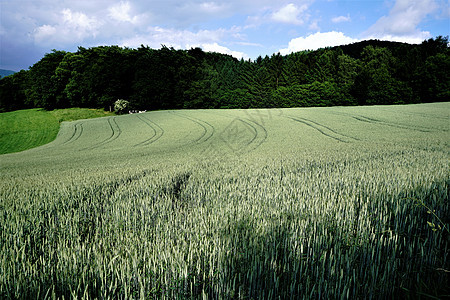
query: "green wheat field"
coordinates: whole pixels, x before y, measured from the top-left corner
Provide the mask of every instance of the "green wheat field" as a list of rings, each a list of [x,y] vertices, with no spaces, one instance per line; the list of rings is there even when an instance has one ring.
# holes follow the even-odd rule
[[[450,102],[401,106],[391,106],[234,110],[192,110],[160,111],[63,122],[55,140],[42,146],[21,152],[0,155],[0,298],[39,299],[43,298],[128,299],[323,299],[404,298],[444,298],[449,296],[449,198]]]

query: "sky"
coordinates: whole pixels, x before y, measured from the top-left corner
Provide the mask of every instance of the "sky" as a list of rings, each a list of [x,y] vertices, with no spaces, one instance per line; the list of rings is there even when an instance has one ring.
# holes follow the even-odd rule
[[[284,55],[303,50],[313,50],[323,47],[347,44],[369,39],[375,39],[415,43],[434,37],[450,35],[450,9],[448,0],[382,0],[378,1],[364,0],[343,1],[333,0],[119,0],[0,0],[0,68],[16,71],[27,69],[53,49],[74,52],[80,46],[87,48],[96,46],[111,45],[133,48],[143,45],[158,49],[163,45],[177,49],[187,49],[199,47],[208,52],[216,52],[228,54],[238,58],[251,59],[280,52]]]

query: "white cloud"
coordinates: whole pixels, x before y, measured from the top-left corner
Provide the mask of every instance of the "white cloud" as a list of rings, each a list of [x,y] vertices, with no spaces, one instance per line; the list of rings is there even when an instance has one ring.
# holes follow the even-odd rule
[[[134,47],[138,47],[141,45],[147,45],[153,48],[158,48],[163,45],[177,49],[188,49],[198,47],[202,48],[205,52],[217,52],[231,55],[239,59],[242,58],[247,59],[249,56],[242,52],[234,51],[218,44],[229,35],[233,35],[235,30],[240,30],[233,27],[231,30],[220,29],[216,30],[201,30],[197,32],[186,30],[168,29],[160,27],[149,27],[147,33],[128,38],[122,41],[121,46]]]
[[[62,10],[62,19],[65,26],[69,31],[78,31],[78,35],[83,36],[86,34],[94,33],[100,24],[95,17],[89,17],[85,14],[80,12],[73,12],[69,9]]]
[[[419,44],[423,42],[423,41],[432,37],[432,35],[427,31],[423,31],[415,34],[409,35],[398,36],[396,35],[386,35],[368,36],[364,38],[367,39],[375,39],[387,41],[399,42],[411,44]]]
[[[301,37],[293,39],[289,42],[288,48],[282,49],[280,51],[281,54],[284,55],[295,52],[306,50],[315,50],[321,48],[335,46],[343,45],[352,43],[360,41],[358,39],[354,39],[346,36],[341,32],[332,31],[323,33],[319,32],[310,35],[306,37]]]
[[[57,29],[55,27],[48,25],[44,25],[39,27],[35,30],[34,37],[36,42],[39,43],[40,43],[53,36],[57,33]]]
[[[244,58],[244,59],[248,59],[249,57],[245,53],[231,50],[228,48],[215,43],[211,44],[191,45],[186,45],[189,46],[185,48],[201,47],[205,52],[214,52],[231,55],[232,56],[239,59]]]
[[[338,23],[347,22],[351,21],[351,19],[349,15],[345,16],[340,16],[332,18],[332,22],[334,23]]]
[[[395,4],[387,16],[383,16],[363,34],[366,37],[399,41],[416,41],[430,36],[430,33],[425,31],[421,31],[418,27],[425,17],[435,11],[439,7],[434,0],[396,0]]]
[[[292,3],[290,3],[272,14],[272,20],[283,23],[285,23],[297,25],[302,25],[304,22],[304,15],[301,15],[308,9],[308,5],[304,4],[300,6],[299,7]]]
[[[265,46],[259,43],[243,42],[237,42],[236,44],[244,46],[258,47],[262,48]]]
[[[101,26],[101,22],[94,17],[90,17],[83,13],[79,12],[73,12],[69,9],[62,10],[57,18],[56,25],[45,24],[36,28],[33,33],[34,42],[42,46],[53,45],[60,46],[64,44],[82,41],[86,38],[90,37],[94,38],[98,32],[99,27]]]
[[[315,20],[308,26],[309,30],[314,31],[319,31],[320,29],[320,28],[318,24],[319,21],[317,20]]]
[[[215,13],[219,13],[223,11],[226,7],[226,5],[224,4],[220,4],[213,2],[203,2],[205,3],[201,3],[200,6],[201,10],[205,12],[214,14]]]
[[[131,6],[129,2],[121,2],[117,4],[112,6],[108,9],[109,13],[108,16],[112,18],[112,19],[116,21],[123,22],[137,23],[139,17],[135,16],[131,17]]]
[[[153,12],[158,16],[160,25],[183,27],[187,27],[212,20],[218,20],[232,16],[236,10],[235,3],[232,1],[204,1],[200,0],[182,1],[173,1],[174,5],[167,4],[164,11],[157,9]],[[146,8],[153,11],[153,5]],[[170,2],[172,0],[165,0]]]
[[[297,4],[291,3],[285,5],[281,7],[276,8],[275,2],[265,6],[261,5],[257,8],[253,14],[247,16],[246,21],[245,29],[253,29],[258,28],[262,25],[269,23],[281,23],[289,25],[297,25],[295,26],[303,25],[310,19],[310,15],[308,11],[309,7],[315,0],[301,0],[297,2],[296,0]]]

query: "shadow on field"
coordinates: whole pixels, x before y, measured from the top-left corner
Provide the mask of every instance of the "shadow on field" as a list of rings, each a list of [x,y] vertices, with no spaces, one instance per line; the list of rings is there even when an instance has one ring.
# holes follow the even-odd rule
[[[302,298],[317,299],[334,299],[342,297],[353,299],[380,298],[436,298],[447,297],[450,291],[448,287],[450,266],[448,259],[450,211],[448,201],[449,181],[436,182],[428,189],[419,189],[395,196],[389,195],[362,195],[355,204],[353,223],[346,227],[340,227],[333,217],[321,220],[309,225],[316,228],[317,235],[313,236],[299,236],[292,232],[291,227],[293,223],[300,221],[299,216],[292,214],[285,214],[273,220],[265,220],[271,225],[262,230],[256,220],[248,216],[229,221],[227,225],[219,231],[220,238],[229,250],[222,260],[221,271],[214,280],[201,286],[211,298],[248,299],[298,299]],[[371,233],[363,232],[358,224],[363,213],[385,209],[389,216],[389,222],[385,224],[379,222],[376,215],[370,215],[373,230]],[[424,199],[423,205],[413,200],[410,195]],[[435,211],[436,215],[430,214],[429,209]],[[437,230],[438,223],[441,229]]]
[[[88,296],[92,298],[198,298],[204,295],[211,299],[277,299],[322,298],[326,299],[345,298],[392,298],[445,297],[449,295],[448,283],[450,266],[448,260],[449,238],[449,179],[397,195],[379,194],[362,194],[354,204],[350,223],[341,223],[332,215],[314,219],[306,214],[294,211],[282,212],[263,220],[257,216],[245,215],[240,217],[230,216],[221,228],[214,228],[215,235],[227,251],[217,256],[217,272],[209,276],[210,252],[204,252],[197,263],[205,267],[203,274],[191,273],[181,279],[163,279],[171,273],[156,274],[147,266],[144,254],[148,249],[141,245],[151,241],[151,237],[145,235],[140,226],[153,226],[151,209],[129,214],[130,224],[112,224],[113,199],[120,187],[141,179],[151,171],[146,170],[110,183],[72,190],[62,199],[30,203],[10,208],[0,206],[1,245],[4,253],[2,264],[3,276],[0,282],[0,298],[46,298],[52,296],[69,298]],[[184,172],[175,176],[163,192],[172,196],[172,208],[183,209],[190,199],[182,197],[183,190],[191,179],[191,172]],[[139,240],[135,254],[125,252],[127,238]],[[59,191],[52,191],[36,196],[37,191],[29,191],[30,199],[46,197]],[[115,236],[108,236],[107,228],[118,231]],[[380,221],[381,215],[387,215],[387,222]],[[15,228],[4,226],[14,221]],[[301,231],[298,224],[306,224]],[[138,211],[140,207],[133,207],[132,211]],[[365,226],[372,229],[365,232]]]

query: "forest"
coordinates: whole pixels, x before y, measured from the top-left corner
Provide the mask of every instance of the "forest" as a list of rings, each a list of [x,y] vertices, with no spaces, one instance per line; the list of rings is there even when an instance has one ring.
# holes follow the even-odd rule
[[[148,110],[214,108],[256,108],[401,104],[431,102],[444,102],[450,100],[450,57],[448,37],[439,36],[424,41],[419,45],[374,40],[364,41],[348,45],[298,52],[283,56],[279,53],[251,60],[239,60],[228,55],[216,53],[207,53],[198,48],[178,50],[164,46],[157,50],[142,45],[137,49],[125,48],[117,46],[79,47],[76,52],[53,50],[27,70],[23,70],[0,80],[0,112],[36,107],[48,109],[79,107],[109,109],[117,99],[129,100],[131,109]]]

